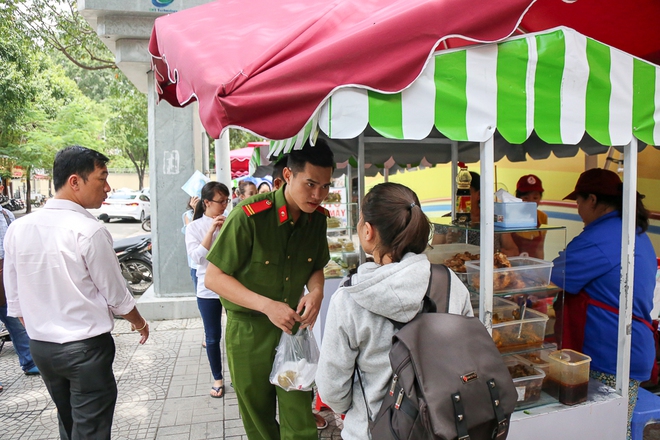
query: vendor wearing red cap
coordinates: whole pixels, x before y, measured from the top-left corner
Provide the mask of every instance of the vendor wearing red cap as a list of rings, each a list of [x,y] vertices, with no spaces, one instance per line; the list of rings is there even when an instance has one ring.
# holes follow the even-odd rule
[[[527,232],[512,233],[513,240],[520,254],[527,253],[530,257],[544,259],[544,251],[545,231],[529,231]],[[516,197],[521,199],[525,202],[534,202],[538,205],[541,200],[544,191],[541,180],[538,176],[531,174],[520,177],[516,186]],[[548,222],[548,215],[541,210],[537,210],[537,227]]]
[[[597,168],[586,171],[580,175],[574,191],[564,198],[576,201],[578,212],[585,225],[583,231],[569,243],[566,249],[555,259],[551,277],[553,283],[565,286],[563,317],[563,329],[560,321],[561,309],[557,307],[557,321],[555,332],[561,339],[564,348],[570,348],[591,356],[590,376],[614,388],[616,383],[617,346],[618,342],[618,316],[620,289],[623,185],[618,175],[611,171]],[[655,359],[654,339],[651,327],[655,276],[657,270],[655,252],[646,231],[649,224],[649,215],[641,200],[643,196],[637,193],[636,220],[636,235],[634,255],[633,313],[629,392],[628,435],[630,440],[630,424],[640,382],[649,379]]]

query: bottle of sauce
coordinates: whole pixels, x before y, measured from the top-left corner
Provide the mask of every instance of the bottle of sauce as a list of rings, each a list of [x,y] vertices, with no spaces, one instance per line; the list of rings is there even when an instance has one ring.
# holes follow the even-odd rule
[[[459,170],[456,179],[457,184],[455,218],[455,223],[463,225],[470,223],[470,213],[471,207],[470,190],[471,176],[466,165],[462,162],[458,162]]]

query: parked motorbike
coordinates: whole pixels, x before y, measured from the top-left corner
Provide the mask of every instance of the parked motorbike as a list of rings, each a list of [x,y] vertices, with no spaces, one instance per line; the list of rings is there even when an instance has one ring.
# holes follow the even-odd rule
[[[3,196],[0,200],[0,204],[4,208],[10,211],[15,211],[23,209],[25,209],[25,205],[23,201],[20,199],[12,198],[10,199],[5,196]]]
[[[132,237],[114,241],[114,249],[118,258],[122,275],[126,280],[128,288],[134,295],[141,295],[150,287],[153,281],[151,254],[152,245],[150,235],[140,235],[142,236]]]
[[[141,226],[144,231],[150,232],[151,231],[151,227],[150,216],[149,214],[143,221]]]

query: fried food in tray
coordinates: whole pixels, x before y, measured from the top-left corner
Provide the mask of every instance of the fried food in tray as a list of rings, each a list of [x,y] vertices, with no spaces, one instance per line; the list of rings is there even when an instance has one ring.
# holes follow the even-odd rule
[[[543,342],[543,335],[537,332],[533,325],[522,323],[522,331],[520,331],[520,325],[516,324],[509,325],[498,328],[493,328],[492,336],[496,346],[502,352],[508,352],[536,346],[541,346]]]
[[[450,258],[446,259],[443,264],[452,270],[457,273],[466,273],[465,261],[480,260],[480,254],[472,254],[466,251],[466,252],[456,254]]]
[[[532,278],[528,276],[521,276],[517,271],[495,270],[493,274],[493,288],[494,292],[507,290],[510,291],[526,289],[537,287],[541,287],[547,285],[547,281]],[[500,269],[511,268],[512,266],[506,255],[497,251],[494,255],[494,269]],[[475,289],[479,289],[480,285],[480,275],[477,273],[471,276],[471,283]]]
[[[327,220],[327,227],[330,228],[340,228],[342,224],[341,223],[340,219],[339,219],[335,217],[328,217]]]

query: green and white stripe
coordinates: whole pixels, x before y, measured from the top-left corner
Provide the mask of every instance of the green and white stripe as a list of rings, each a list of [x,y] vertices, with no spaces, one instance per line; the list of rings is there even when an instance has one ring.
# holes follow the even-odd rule
[[[549,31],[513,38],[504,42],[436,53],[418,78],[401,93],[388,94],[352,87],[339,88],[330,96],[317,113],[319,128],[332,138],[347,139],[357,137],[369,124],[384,137],[414,140],[425,138],[434,126],[451,140],[483,142],[491,137],[496,129],[511,143],[523,143],[534,129],[541,139],[552,144],[577,144],[586,132],[603,145],[626,145],[635,137],[647,144],[660,145],[660,67],[649,63],[584,36],[569,28],[560,27]],[[313,119],[295,140],[280,141],[281,152],[287,151],[290,144],[300,145],[316,123]]]

